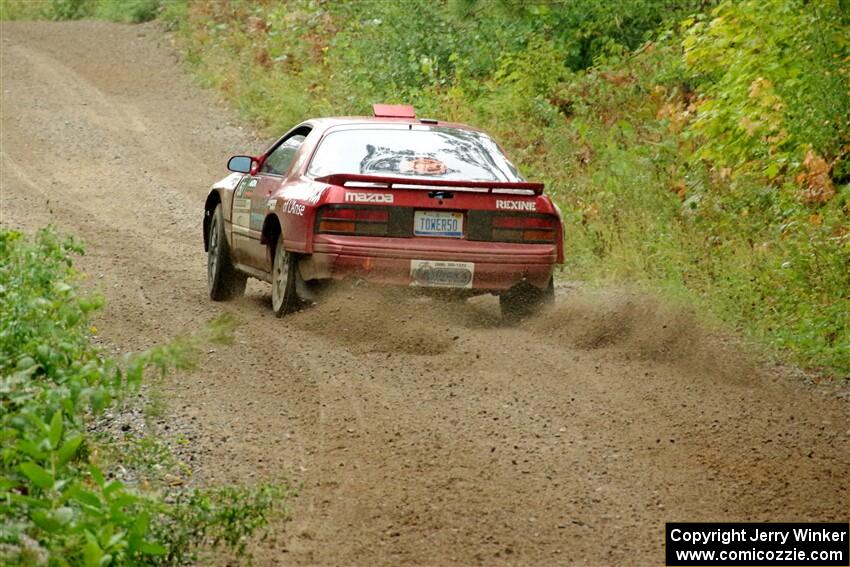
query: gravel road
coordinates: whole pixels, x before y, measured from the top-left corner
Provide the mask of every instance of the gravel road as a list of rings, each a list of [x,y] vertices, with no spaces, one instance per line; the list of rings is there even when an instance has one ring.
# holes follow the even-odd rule
[[[88,248],[80,266],[110,302],[97,323],[100,339],[124,351],[144,348],[200,326],[225,310],[239,319],[234,346],[209,349],[199,371],[175,375],[164,386],[174,427],[192,426],[196,454],[194,483],[250,482],[287,478],[301,490],[291,504],[292,521],[273,526],[271,538],[252,545],[258,565],[662,565],[664,521],[847,521],[850,508],[850,406],[847,386],[808,379],[798,372],[756,360],[733,341],[701,329],[690,314],[663,303],[625,292],[579,293],[563,287],[553,312],[514,328],[500,326],[492,297],[457,305],[353,286],[342,288],[317,307],[279,321],[270,314],[269,286],[251,281],[246,298],[227,305],[208,301],[200,223],[208,185],[225,174],[226,157],[265,146],[213,93],[197,87],[173,53],[168,38],[154,27],[90,22],[56,23],[4,22],[1,26],[0,219],[4,226],[30,230],[50,222],[83,238]]]

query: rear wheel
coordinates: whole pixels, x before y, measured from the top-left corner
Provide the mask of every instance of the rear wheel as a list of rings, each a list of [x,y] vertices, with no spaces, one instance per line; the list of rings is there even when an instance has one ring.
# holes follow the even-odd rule
[[[554,282],[551,277],[546,288],[541,289],[526,282],[521,283],[502,293],[499,297],[500,307],[503,320],[513,323],[536,314],[543,308],[554,303]]]
[[[233,265],[224,229],[224,224],[222,208],[220,204],[215,208],[210,221],[208,237],[208,288],[211,299],[215,301],[225,301],[244,294],[247,280],[247,276],[237,271]]]
[[[298,294],[297,281],[300,277],[294,255],[286,251],[283,245],[283,235],[279,234],[277,239],[272,262],[272,307],[275,314],[279,317],[295,311],[302,305],[302,301]]]

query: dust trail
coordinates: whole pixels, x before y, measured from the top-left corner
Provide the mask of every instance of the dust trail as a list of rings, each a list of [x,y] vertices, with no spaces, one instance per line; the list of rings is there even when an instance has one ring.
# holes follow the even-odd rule
[[[619,290],[593,291],[571,289],[559,294],[556,305],[523,322],[515,330],[535,340],[553,343],[565,350],[599,351],[619,360],[640,360],[674,364],[692,373],[735,380],[753,373],[756,365],[753,360],[721,334],[710,329],[692,310],[655,296]],[[289,318],[298,328],[328,338],[358,353],[400,353],[431,356],[447,352],[459,335],[475,332],[511,328],[501,320],[497,298],[487,295],[466,299],[413,294],[411,290],[349,282],[336,285],[323,295],[317,304]]]
[[[597,292],[587,291],[574,291],[560,298],[554,307],[524,323],[525,328],[542,339],[557,343],[566,348],[585,350],[600,350],[625,360],[642,360],[673,364],[693,373],[719,378],[736,379],[752,375],[757,365],[753,358],[714,330],[692,310],[659,297],[635,292],[606,290]]]
[[[447,351],[451,347],[452,337],[448,319],[444,311],[433,305],[434,299],[410,295],[406,290],[346,283],[335,286],[324,294],[318,304],[292,316],[290,321],[298,327],[345,345],[354,352],[367,353],[400,353],[424,355],[437,355]]]

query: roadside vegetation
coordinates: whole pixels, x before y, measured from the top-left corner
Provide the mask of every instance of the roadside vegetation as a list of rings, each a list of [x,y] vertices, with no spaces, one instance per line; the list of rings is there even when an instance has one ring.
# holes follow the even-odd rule
[[[86,18],[94,18],[127,23],[138,23],[152,20],[160,14],[162,7],[168,1],[156,0],[0,0],[0,19],[7,20],[36,20],[40,19],[59,20],[74,20]]]
[[[273,514],[282,514],[287,491],[281,486],[189,488],[169,486],[161,472],[169,469],[170,452],[153,431],[138,439],[114,440],[101,428],[105,413],[132,402],[146,373],[192,368],[198,348],[210,342],[228,341],[232,323],[225,318],[213,322],[202,332],[117,360],[93,344],[90,318],[104,303],[100,296],[80,290],[81,277],[72,267],[72,257],[83,250],[73,239],[62,239],[51,229],[43,229],[30,239],[18,232],[0,229],[0,455],[0,562],[4,565],[190,565],[214,548],[242,555],[249,537],[264,526]]]
[[[850,377],[850,5],[847,0],[654,0],[542,2],[472,0],[335,2],[315,0],[258,1],[138,0],[149,8],[141,19],[129,15],[136,2],[117,4],[108,0],[52,0],[41,17],[61,18],[98,16],[126,22],[156,17],[175,32],[190,64],[205,83],[218,89],[252,121],[272,136],[311,115],[368,113],[372,102],[412,103],[422,116],[473,123],[495,134],[528,177],[544,181],[564,212],[568,250],[567,277],[596,283],[645,286],[686,300],[807,367]],[[8,8],[21,2],[0,0]]]

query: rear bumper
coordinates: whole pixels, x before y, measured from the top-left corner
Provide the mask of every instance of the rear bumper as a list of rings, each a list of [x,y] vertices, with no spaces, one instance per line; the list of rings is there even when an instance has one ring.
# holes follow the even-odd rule
[[[316,235],[313,254],[301,261],[300,267],[303,279],[343,279],[351,277],[361,278],[375,283],[405,286],[412,285],[411,260],[462,262],[475,264],[471,289],[495,291],[504,290],[524,281],[543,289],[548,285],[557,261],[557,250],[554,244],[524,244],[481,242],[443,238],[387,238]]]

